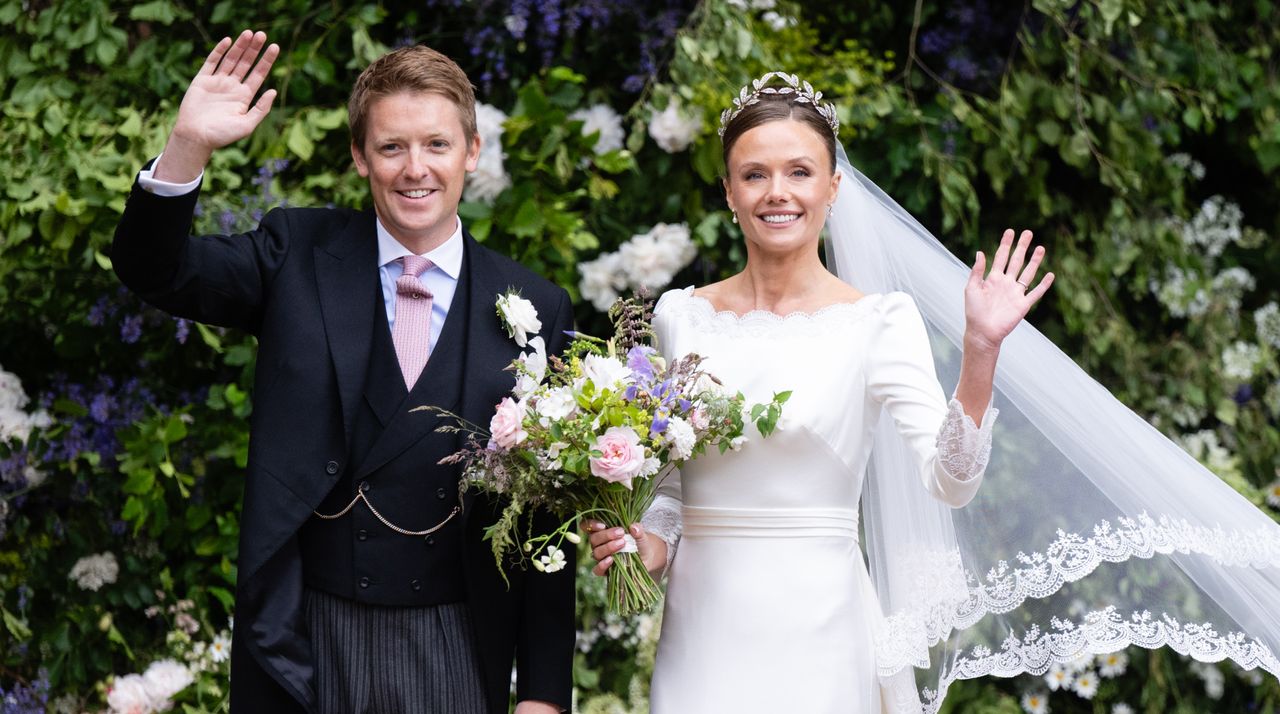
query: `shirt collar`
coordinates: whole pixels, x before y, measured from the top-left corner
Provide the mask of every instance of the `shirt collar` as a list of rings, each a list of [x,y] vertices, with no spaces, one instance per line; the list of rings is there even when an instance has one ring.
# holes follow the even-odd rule
[[[445,242],[421,256],[430,260],[451,278],[457,280],[460,274],[463,257],[462,225],[459,219],[455,218],[455,231]],[[393,261],[413,253],[391,235],[379,219],[376,219],[376,230],[378,245],[378,266],[382,267]]]

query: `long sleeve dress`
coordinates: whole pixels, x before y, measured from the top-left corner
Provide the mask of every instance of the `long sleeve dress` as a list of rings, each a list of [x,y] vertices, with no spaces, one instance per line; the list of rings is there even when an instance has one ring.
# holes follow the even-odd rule
[[[768,401],[776,391],[792,390],[778,430],[766,440],[755,433],[737,450],[700,456],[667,481],[644,521],[649,530],[671,544],[666,602],[651,695],[654,714],[698,712],[866,712],[919,710],[919,705],[882,695],[875,662],[874,631],[882,612],[859,545],[859,504],[874,431],[881,416],[892,419],[916,457],[914,478],[936,498],[956,508],[966,504],[978,490],[990,448],[990,431],[997,412],[989,408],[979,429],[954,399],[949,404],[936,377],[924,324],[911,297],[901,293],[867,295],[858,301],[784,317],[759,311],[741,315],[719,311],[689,288],[667,292],[658,303],[654,323],[662,353],[670,359],[694,352],[706,358],[704,366],[732,391],[742,391],[749,403]]]

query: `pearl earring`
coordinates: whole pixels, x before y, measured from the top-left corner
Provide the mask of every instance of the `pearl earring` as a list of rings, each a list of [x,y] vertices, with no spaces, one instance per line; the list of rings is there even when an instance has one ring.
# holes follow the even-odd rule
[[[736,224],[739,222],[738,219],[736,212],[731,210],[732,218],[732,223]]]

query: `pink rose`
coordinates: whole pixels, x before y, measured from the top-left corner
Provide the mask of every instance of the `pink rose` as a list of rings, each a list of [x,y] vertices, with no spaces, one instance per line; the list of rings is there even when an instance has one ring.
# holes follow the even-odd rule
[[[522,429],[522,424],[525,413],[525,406],[508,397],[503,399],[497,406],[489,426],[492,443],[503,449],[508,449],[522,442],[528,437],[528,433]]]
[[[645,461],[644,449],[641,445],[639,435],[629,427],[611,427],[596,440],[592,450],[601,452],[601,456],[591,458],[589,462],[592,474],[609,482],[622,483],[626,488],[631,489],[631,479],[641,471]]]

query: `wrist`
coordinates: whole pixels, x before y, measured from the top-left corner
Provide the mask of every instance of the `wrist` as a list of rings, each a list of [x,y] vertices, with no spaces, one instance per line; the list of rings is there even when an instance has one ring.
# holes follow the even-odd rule
[[[160,159],[153,170],[153,177],[158,180],[173,183],[188,183],[196,179],[202,173],[212,154],[212,148],[182,136],[176,128],[168,138]]]
[[[963,339],[963,350],[966,355],[996,357],[1000,352],[1001,341],[994,341],[966,330]]]

